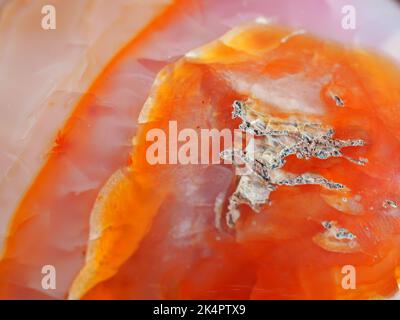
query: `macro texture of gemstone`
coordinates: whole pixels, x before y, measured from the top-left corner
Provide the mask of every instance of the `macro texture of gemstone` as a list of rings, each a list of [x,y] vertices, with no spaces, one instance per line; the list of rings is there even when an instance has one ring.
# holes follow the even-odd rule
[[[0,161],[0,299],[362,299],[399,298],[400,264],[400,70],[400,7],[397,1],[383,0],[51,0],[57,15],[57,29],[43,30],[43,6],[49,5],[47,0],[0,0]],[[343,8],[355,8],[357,28],[349,28]],[[48,271],[56,273],[53,286],[46,282]]]
[[[344,47],[303,33],[273,25],[254,23],[235,28],[216,41],[188,53],[185,57],[162,69],[142,110],[129,165],[113,174],[99,195],[91,215],[90,241],[86,263],[74,282],[70,292],[70,298],[236,298],[247,299],[372,298],[389,297],[397,292],[400,234],[399,187],[400,121],[396,116],[400,107],[400,74],[398,69],[385,59],[362,50]],[[254,155],[247,163],[250,174],[241,175],[232,164],[202,164],[194,158],[190,164],[150,164],[146,156],[151,143],[147,136],[152,129],[161,129],[169,135],[170,121],[176,121],[179,130],[188,128],[200,134],[201,129],[233,130],[238,127],[254,136]],[[352,265],[357,272],[357,286],[353,291],[343,288],[343,267]]]

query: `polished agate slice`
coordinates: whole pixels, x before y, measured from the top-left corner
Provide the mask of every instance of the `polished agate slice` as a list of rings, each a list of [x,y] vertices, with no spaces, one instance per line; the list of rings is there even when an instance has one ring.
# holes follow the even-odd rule
[[[185,299],[189,298],[226,299],[357,299],[390,297],[398,291],[400,244],[399,178],[400,120],[397,116],[400,105],[400,72],[396,65],[373,53],[322,40],[310,34],[258,21],[235,28],[216,41],[192,51],[160,71],[139,117],[139,128],[134,138],[130,161],[113,174],[98,195],[91,213],[89,242],[85,264],[75,279],[69,293],[70,298],[104,299]],[[170,137],[171,122],[177,123],[177,131],[188,129],[200,136],[203,129],[234,130],[238,128],[253,137],[253,152],[231,146],[221,151],[220,163],[204,163],[190,155],[193,149],[184,149],[190,163],[150,163],[146,155],[154,142],[149,140],[152,130],[160,130]],[[345,286],[347,270],[355,272],[355,286]],[[180,151],[191,139],[189,135],[177,145]],[[167,155],[174,151],[167,146]]]
[[[51,0],[57,15],[57,29],[44,31],[41,23],[44,0],[0,0],[0,193],[0,299],[131,298],[390,298],[397,291],[398,179],[397,157],[399,89],[398,66],[372,53],[350,48],[350,44],[375,50],[399,62],[400,8],[395,1],[336,0],[278,1],[252,0]],[[344,8],[355,8],[356,29],[343,28]],[[349,46],[345,48],[327,41],[338,41]],[[385,23],[375,24],[383,16]]]

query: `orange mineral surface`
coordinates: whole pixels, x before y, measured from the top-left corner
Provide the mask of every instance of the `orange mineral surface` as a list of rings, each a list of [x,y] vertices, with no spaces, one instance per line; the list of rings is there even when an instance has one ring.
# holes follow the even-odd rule
[[[400,247],[399,173],[400,163],[400,73],[396,66],[381,57],[359,49],[348,48],[319,39],[311,35],[271,25],[254,23],[233,29],[218,40],[188,53],[180,60],[163,68],[156,78],[151,93],[142,109],[129,164],[114,173],[98,195],[91,214],[89,241],[85,264],[75,279],[69,293],[69,298],[106,299],[177,299],[196,298],[219,299],[354,299],[390,297],[398,291]],[[221,157],[236,153],[233,163],[200,163],[205,140],[199,138],[203,129],[233,130],[239,127],[253,138],[253,151],[226,148]],[[175,123],[179,142],[175,149],[172,142],[171,123]]]
[[[400,117],[400,72],[396,65],[375,54],[322,40],[308,33],[268,24],[265,19],[235,28],[216,41],[191,51],[175,62],[182,53],[172,41],[181,33],[185,33],[183,44],[190,48],[215,37],[213,33],[186,34],[183,30],[196,31],[185,18],[192,9],[192,1],[176,1],[136,35],[129,45],[116,55],[88,90],[62,128],[45,158],[45,163],[13,213],[0,262],[0,298],[137,299],[318,299],[390,298],[398,291],[400,251]],[[241,131],[252,139],[247,146],[230,145],[224,137],[203,135],[206,129],[231,133]],[[57,269],[57,289],[50,292],[41,288],[41,267],[50,264]],[[157,75],[145,104],[145,97],[157,71],[168,63]]]

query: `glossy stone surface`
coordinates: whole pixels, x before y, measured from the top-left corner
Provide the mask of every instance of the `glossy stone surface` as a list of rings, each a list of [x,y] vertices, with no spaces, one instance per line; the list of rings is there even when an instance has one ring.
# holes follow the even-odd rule
[[[323,38],[366,47],[389,55],[399,62],[399,27],[400,8],[395,1],[335,0],[244,0],[125,0],[111,1],[54,0],[60,28],[45,33],[40,26],[41,8],[48,1],[0,1],[0,37],[6,45],[0,47],[0,299],[46,299],[123,297],[252,297],[261,290],[265,298],[305,296],[314,298],[297,287],[295,296],[287,283],[299,283],[296,259],[302,262],[302,255],[293,250],[293,264],[285,263],[294,275],[285,276],[274,286],[274,280],[283,263],[266,268],[264,248],[269,242],[276,251],[283,242],[270,242],[268,230],[275,230],[272,237],[284,239],[299,232],[295,239],[307,239],[322,250],[359,250],[360,234],[344,217],[327,212],[316,217],[310,225],[303,211],[296,220],[292,213],[280,214],[278,221],[272,209],[259,216],[245,205],[240,207],[240,217],[233,228],[227,226],[228,206],[240,178],[232,165],[193,166],[193,170],[173,166],[162,168],[136,166],[144,156],[143,135],[152,127],[138,123],[138,116],[156,76],[162,67],[171,64],[161,83],[155,83],[154,92],[165,90],[173,94],[174,100],[161,107],[160,99],[147,105],[157,104],[155,114],[166,122],[153,124],[166,130],[170,119],[178,119],[179,130],[186,127],[197,129],[196,120],[205,128],[238,128],[240,121],[231,119],[233,100],[245,101],[251,95],[262,97],[250,100],[268,114],[277,107],[269,108],[262,100],[267,100],[287,110],[273,115],[285,118],[292,108],[301,107],[301,122],[313,118],[312,108],[347,106],[358,89],[373,97],[372,107],[383,106],[380,114],[383,124],[377,125],[369,110],[360,112],[347,128],[348,111],[340,110],[334,124],[328,122],[327,112],[319,114],[326,127],[337,126],[334,139],[366,139],[364,131],[375,138],[374,145],[383,149],[364,169],[342,157],[323,160],[288,157],[282,170],[293,175],[313,173],[347,185],[345,177],[329,170],[336,162],[365,183],[363,176],[355,175],[362,170],[374,175],[372,189],[383,187],[375,196],[348,198],[319,186],[280,187],[269,195],[273,209],[287,197],[280,193],[299,190],[297,201],[302,209],[314,203],[305,190],[316,189],[329,209],[347,213],[365,213],[365,199],[378,205],[373,210],[385,210],[395,213],[395,218],[382,219],[383,215],[370,222],[375,228],[369,239],[382,244],[396,241],[397,189],[396,149],[397,131],[398,83],[396,67],[373,57],[359,55],[351,64],[353,53],[318,49],[320,57],[345,64],[340,72],[348,81],[345,86],[358,88],[344,99],[342,88],[327,88],[318,99],[321,81],[329,81],[309,73],[309,79],[284,77],[280,72],[303,76],[308,57],[316,56],[314,50],[296,62],[297,48],[307,48],[306,44],[299,45],[291,51],[266,49],[286,39],[290,42],[304,30]],[[172,64],[191,50],[216,39],[232,28],[254,20],[262,23],[273,21],[296,29],[268,32],[269,41],[240,41],[236,44],[224,39],[234,50],[221,46],[213,46],[213,50],[188,55],[184,63]],[[385,292],[393,290],[393,266],[398,263],[395,251],[392,260],[367,281],[377,287],[383,273],[390,284]],[[352,4],[357,9],[357,29],[342,29],[342,7]],[[43,287],[43,266],[53,266],[57,272],[56,290]],[[342,148],[345,156],[356,159],[366,156],[366,148]],[[267,93],[258,86],[248,87],[263,72],[276,76],[260,78],[269,89]],[[388,259],[389,253],[373,249],[374,257]],[[181,89],[199,93],[199,97],[181,96]],[[354,80],[358,77],[341,72],[347,69],[363,78],[363,82]],[[268,56],[270,69],[264,71],[267,62],[259,59],[264,53]],[[179,110],[185,99],[191,100],[182,115]],[[132,272],[128,269],[137,255],[141,257]],[[158,174],[158,169],[171,170],[171,177]],[[164,81],[169,81],[177,74],[173,87],[165,86]],[[343,261],[335,256],[331,265],[343,265]],[[321,260],[317,254],[310,264],[315,267]],[[320,290],[324,296],[335,297],[339,295]],[[298,212],[296,205],[288,204],[288,209]],[[196,81],[201,92],[189,86]],[[74,280],[86,261],[87,265],[78,278]],[[256,286],[266,276],[274,278]],[[392,196],[379,204],[381,196]],[[318,74],[333,73],[324,68]],[[353,108],[363,101],[349,103]],[[133,140],[139,126],[141,134]],[[383,15],[384,22],[375,27]],[[313,280],[307,275],[307,286]],[[374,260],[367,266],[379,264]],[[355,292],[347,291],[346,298]]]
[[[222,299],[226,298],[257,299],[373,298],[388,297],[397,292],[400,235],[399,182],[400,120],[396,115],[400,107],[400,74],[398,69],[385,59],[362,50],[348,48],[291,30],[272,25],[255,23],[234,29],[217,41],[189,53],[182,59],[164,68],[158,75],[150,95],[141,113],[130,164],[113,175],[99,196],[91,216],[90,242],[86,265],[76,279],[70,293],[70,298],[155,298],[172,299],[195,298]],[[228,202],[238,182],[233,165],[224,164],[204,165],[183,164],[150,165],[145,156],[150,143],[145,138],[150,129],[158,128],[168,132],[169,121],[176,120],[179,128],[191,128],[198,131],[203,128],[236,129],[241,122],[232,118],[232,101],[248,99],[254,102],[263,119],[272,118],[299,123],[316,123],[333,129],[336,140],[361,139],[365,145],[342,149],[343,156],[306,159],[292,155],[286,158],[284,169],[294,174],[313,173],[347,187],[336,191],[317,185],[278,186],[258,214],[247,205],[240,205],[240,217],[231,229],[224,222]],[[342,287],[343,267],[349,265],[356,269],[356,289],[347,290]],[[220,206],[222,222],[216,223],[216,204]],[[351,162],[348,158],[369,160],[362,164]]]

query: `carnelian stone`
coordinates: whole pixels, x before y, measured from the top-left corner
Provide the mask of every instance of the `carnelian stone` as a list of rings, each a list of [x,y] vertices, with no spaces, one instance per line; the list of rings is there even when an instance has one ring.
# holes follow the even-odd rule
[[[250,24],[233,30],[217,41],[189,53],[177,62],[166,67],[160,72],[139,118],[140,127],[135,138],[131,161],[120,183],[113,176],[95,206],[89,248],[91,253],[70,291],[70,298],[142,298],[179,299],[196,298],[219,299],[356,299],[390,297],[398,291],[400,248],[400,212],[395,202],[399,201],[400,129],[400,73],[397,67],[384,58],[360,49],[348,48],[288,29],[264,24]],[[190,128],[199,133],[201,129],[236,129],[240,122],[231,118],[232,101],[250,98],[265,117],[276,117],[282,120],[319,123],[334,129],[336,139],[362,139],[366,145],[343,149],[344,156],[369,159],[364,165],[358,165],[342,157],[299,159],[294,156],[288,157],[284,169],[292,173],[312,172],[346,186],[345,190],[329,190],[317,185],[280,186],[270,195],[270,203],[264,205],[258,214],[245,205],[240,206],[241,216],[232,230],[222,220],[217,223],[216,212],[226,213],[228,200],[238,181],[233,166],[225,164],[150,164],[145,155],[151,143],[145,136],[153,129],[161,129],[168,134],[170,121],[176,121],[179,130]],[[328,235],[322,224],[327,221],[351,233],[358,244],[348,251],[337,238]],[[353,267],[356,275],[355,288],[346,288],[343,283],[347,266]],[[222,198],[222,208],[217,208]]]

